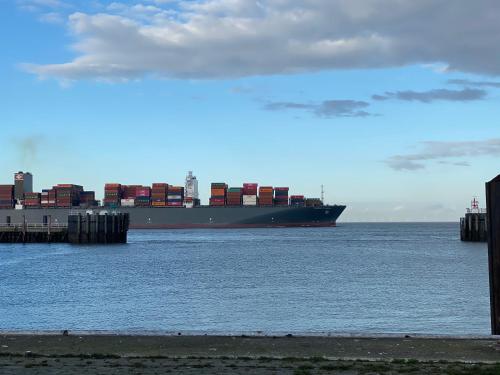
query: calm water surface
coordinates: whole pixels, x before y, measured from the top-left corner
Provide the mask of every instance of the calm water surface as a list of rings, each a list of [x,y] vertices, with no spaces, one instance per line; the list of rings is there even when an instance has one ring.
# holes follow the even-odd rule
[[[293,332],[489,334],[489,303],[487,253],[486,244],[460,243],[458,224],[345,224],[334,228],[213,230],[131,231],[128,245],[99,246],[49,245],[0,245],[0,330],[50,330],[54,329],[142,331],[201,331],[213,333],[234,333],[246,331]]]

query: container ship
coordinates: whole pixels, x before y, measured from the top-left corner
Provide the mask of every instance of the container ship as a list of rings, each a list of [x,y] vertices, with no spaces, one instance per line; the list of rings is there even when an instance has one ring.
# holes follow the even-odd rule
[[[33,176],[29,173],[19,172],[14,174],[14,185],[0,185],[0,225],[16,224],[25,222],[49,225],[53,223],[66,223],[68,214],[83,213],[101,213],[124,212],[130,214],[130,229],[216,228],[300,227],[333,227],[346,206],[342,205],[325,205],[321,198],[307,198],[302,195],[289,195],[289,187],[260,186],[256,183],[245,183],[240,187],[230,187],[224,182],[211,183],[211,193],[208,205],[201,205],[198,192],[198,181],[191,171],[187,174],[184,186],[177,186],[166,183],[154,183],[150,186],[109,183],[105,184],[102,204],[97,199],[94,191],[85,191],[82,186],[73,184],[59,184],[39,192],[33,192]]]

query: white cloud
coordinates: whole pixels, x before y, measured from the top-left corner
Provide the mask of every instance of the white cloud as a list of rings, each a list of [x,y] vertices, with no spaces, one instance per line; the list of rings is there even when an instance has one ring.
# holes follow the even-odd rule
[[[392,92],[387,92],[382,95],[373,95],[371,99],[379,101],[394,99],[406,101],[417,101],[425,103],[430,103],[436,101],[456,101],[461,102],[482,100],[486,98],[487,94],[486,90],[478,89],[465,88],[460,90],[437,89],[420,92],[412,91],[412,90]]]
[[[500,82],[496,81],[475,81],[463,79],[452,79],[448,80],[449,84],[466,86],[479,87],[487,87],[500,88]]]
[[[131,6],[124,3],[114,2],[107,6],[107,10],[126,19],[132,20],[138,22],[138,23],[145,22],[145,23],[150,22],[160,23],[170,18],[178,13],[176,11],[163,9],[159,7],[152,5],[136,4]]]
[[[448,142],[431,141],[423,142],[423,148],[420,152],[412,154],[395,155],[387,159],[385,162],[389,167],[395,170],[416,170],[425,168],[425,162],[429,161],[436,160],[441,164],[445,164],[463,167],[469,167],[470,163],[463,160],[453,160],[457,158],[485,156],[500,156],[500,138],[486,139],[488,140],[476,141]]]
[[[369,103],[363,101],[347,100],[327,100],[317,103],[280,102],[269,102],[265,104],[264,109],[271,111],[298,110],[306,110],[311,112],[315,115],[322,118],[345,117],[365,117],[372,116],[372,114],[363,110],[369,107]]]
[[[223,0],[182,1],[170,9],[167,1],[151,0],[147,4],[125,5],[116,4],[100,14],[73,13],[70,17],[70,26],[77,40],[74,46],[79,56],[72,61],[43,65],[29,64],[29,71],[40,76],[74,80],[81,79],[128,79],[152,75],[175,78],[222,78],[318,71],[336,69],[393,67],[414,64],[444,64],[449,69],[500,76],[500,45],[497,40],[500,33],[500,3],[496,0],[456,0],[451,4],[445,0]]]

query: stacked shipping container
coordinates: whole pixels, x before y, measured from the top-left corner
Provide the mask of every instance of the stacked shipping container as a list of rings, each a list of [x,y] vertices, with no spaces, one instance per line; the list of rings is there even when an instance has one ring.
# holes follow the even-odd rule
[[[167,183],[153,183],[152,185],[151,202],[152,206],[159,207],[164,207],[167,205],[168,185]]]
[[[149,206],[150,204],[151,192],[151,188],[140,185],[122,185],[122,191],[121,206],[125,207],[144,206]]]
[[[14,206],[14,185],[0,185],[0,208],[13,208]]]
[[[49,189],[43,189],[41,193],[41,207],[44,208],[48,208],[49,206]]]
[[[258,184],[256,183],[244,183],[243,186],[243,193],[242,202],[244,206],[256,206],[257,204],[257,192]]]
[[[107,183],[105,187],[103,205],[107,207],[131,207],[135,206],[142,207],[149,207],[182,206],[191,207],[199,205],[199,200],[185,195],[185,188],[180,186],[170,186],[166,183],[153,183],[152,188],[140,185],[123,185],[116,183]],[[295,206],[319,206],[323,203],[318,199],[307,199],[302,195],[293,195],[288,199],[289,187],[279,187],[263,186],[259,188],[257,183],[244,183],[242,187],[234,187],[230,188],[224,183],[211,183],[210,206],[255,206],[259,205],[264,206],[284,206],[288,205]],[[95,201],[95,193],[91,191],[84,191],[82,186],[70,184],[60,184],[50,189],[45,189],[40,193],[26,192],[24,196],[24,205],[29,208],[41,207],[45,208],[62,207],[60,208],[81,207],[87,208],[97,206],[99,202]],[[0,185],[0,208],[13,208],[15,204],[15,185]]]
[[[68,208],[75,207],[80,205],[80,195],[83,191],[83,187],[78,185],[68,184],[60,184],[54,187],[56,191],[56,207],[63,208]]]
[[[242,196],[243,188],[236,187],[232,187],[227,190],[227,195],[226,202],[228,206],[241,206],[242,204]]]
[[[97,206],[97,202],[95,198],[95,192],[93,191],[82,191],[80,194],[80,206],[85,208]]]
[[[171,206],[176,207],[183,206],[184,196],[184,187],[180,186],[170,186],[168,187],[167,198],[167,206]]]
[[[274,200],[273,202],[274,192],[273,187],[267,186],[261,186],[259,189],[259,205],[262,206],[272,206],[274,202]]]
[[[144,186],[139,187],[141,188],[137,188],[136,193],[135,202],[135,206],[141,207],[145,207],[150,206],[151,202],[151,193],[152,191],[150,187]]]
[[[303,207],[305,204],[305,200],[303,195],[292,195],[290,198],[290,205],[293,206]]]
[[[28,193],[24,193],[24,206],[27,208],[40,208],[41,206],[41,193],[31,192],[26,192]]]
[[[289,188],[287,187],[275,187],[274,190],[275,199],[274,200],[274,204],[278,206],[287,206],[289,202],[288,196]]]
[[[135,199],[137,195],[137,190],[143,187],[140,185],[126,185],[122,186],[122,199]]]
[[[211,195],[209,203],[210,206],[225,206],[226,202],[227,186],[225,183],[212,183],[211,186]]]
[[[56,206],[56,201],[57,193],[55,189],[53,188],[48,191],[48,207],[55,208]]]
[[[122,188],[121,184],[115,183],[108,183],[106,184],[105,185],[105,192],[103,204],[107,207],[116,207],[120,206],[122,195]]]

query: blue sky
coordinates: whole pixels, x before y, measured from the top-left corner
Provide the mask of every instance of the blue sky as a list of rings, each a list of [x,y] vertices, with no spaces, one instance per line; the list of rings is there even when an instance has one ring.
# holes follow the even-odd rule
[[[500,151],[499,54],[500,28],[493,23],[487,28],[488,14],[499,12],[500,5],[484,0],[484,13],[472,14],[466,2],[459,1],[451,15],[423,0],[421,5],[399,2],[388,16],[371,7],[374,3],[387,10],[392,0],[375,0],[370,3],[354,0],[348,10],[342,1],[284,1],[276,3],[233,0],[88,2],[51,0],[4,0],[0,5],[1,46],[3,51],[0,61],[0,111],[1,137],[0,182],[10,183],[16,170],[30,170],[35,176],[35,188],[39,190],[60,183],[78,183],[102,196],[104,182],[182,184],[186,172],[192,169],[200,181],[202,199],[207,200],[211,181],[225,181],[234,187],[246,182],[291,187],[291,193],[317,197],[323,183],[327,202],[348,204],[343,221],[457,220],[474,195],[484,203],[484,182],[497,175]],[[433,23],[423,26],[429,33],[408,32],[408,18],[415,22],[426,12],[439,13],[436,22],[458,16],[447,40]],[[321,20],[323,12],[343,27],[338,30]]]

